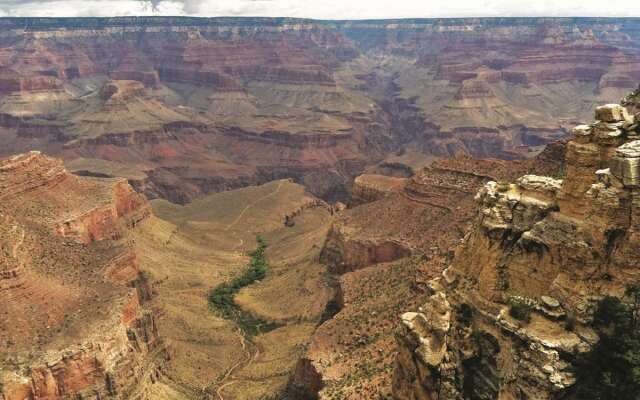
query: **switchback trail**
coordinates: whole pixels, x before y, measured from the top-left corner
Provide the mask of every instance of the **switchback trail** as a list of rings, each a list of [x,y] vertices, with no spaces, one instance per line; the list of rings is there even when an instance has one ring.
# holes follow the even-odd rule
[[[281,180],[278,184],[277,188],[272,192],[260,198],[249,204],[245,207],[234,221],[225,228],[225,232],[229,230],[237,224],[243,217],[246,212],[253,207],[267,198],[277,194],[280,190],[284,181]]]

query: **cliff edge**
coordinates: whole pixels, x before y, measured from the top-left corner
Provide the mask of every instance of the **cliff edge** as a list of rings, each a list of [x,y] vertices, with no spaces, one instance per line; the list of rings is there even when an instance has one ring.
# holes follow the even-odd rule
[[[394,399],[546,399],[575,398],[584,366],[581,362],[595,347],[600,337],[593,320],[603,298],[623,298],[628,288],[640,280],[637,262],[640,256],[637,246],[640,224],[640,137],[637,92],[622,100],[624,105],[611,104],[596,108],[595,122],[574,128],[575,138],[567,144],[565,179],[526,175],[511,183],[490,181],[476,194],[479,209],[474,225],[458,248],[451,264],[440,277],[429,283],[431,298],[417,311],[404,314],[396,336],[399,348],[394,377]]]

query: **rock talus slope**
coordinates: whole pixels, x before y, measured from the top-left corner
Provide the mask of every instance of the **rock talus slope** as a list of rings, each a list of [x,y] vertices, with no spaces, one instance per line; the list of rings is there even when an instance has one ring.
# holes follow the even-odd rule
[[[575,138],[567,144],[566,173],[562,180],[543,176],[525,175],[513,182],[488,182],[478,194],[479,211],[472,228],[456,251],[455,257],[443,274],[429,283],[430,299],[418,310],[404,314],[397,335],[399,350],[394,377],[394,399],[528,398],[533,399],[569,398],[576,383],[576,358],[589,351],[599,338],[590,325],[597,301],[604,296],[623,297],[626,286],[640,279],[637,267],[638,211],[638,140],[637,91],[623,101],[627,108],[614,104],[597,107],[595,122],[575,128]],[[508,310],[515,302],[526,305],[533,311],[529,322],[515,319]]]

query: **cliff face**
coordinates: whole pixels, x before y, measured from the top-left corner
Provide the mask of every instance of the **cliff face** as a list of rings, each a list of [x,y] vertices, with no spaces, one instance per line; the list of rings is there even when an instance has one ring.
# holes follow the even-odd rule
[[[637,165],[638,131],[635,116],[619,105],[612,104],[597,108],[595,123],[575,127],[575,139],[568,143],[566,155],[566,174],[562,180],[526,174],[514,183],[488,182],[476,197],[480,208],[473,226],[457,250],[453,261],[440,277],[429,283],[430,298],[418,311],[404,314],[397,335],[399,349],[394,380],[394,396],[398,399],[460,399],[483,398],[500,399],[523,398],[536,399],[569,398],[576,383],[576,359],[590,350],[599,338],[590,325],[597,300],[605,296],[621,297],[628,285],[638,281],[636,240],[638,235],[637,202],[638,191]],[[518,309],[530,310],[531,316],[518,318]],[[637,106],[630,96],[625,103],[632,109]]]
[[[68,173],[60,161],[32,152],[0,161],[0,205],[2,261],[0,265],[0,302],[3,314],[0,323],[3,345],[0,351],[0,397],[4,400],[82,398],[87,397],[139,398],[160,373],[166,348],[159,338],[153,314],[144,306],[151,294],[149,284],[138,268],[136,255],[124,239],[131,226],[144,220],[150,213],[147,201],[120,179],[101,180],[77,177]]]
[[[506,181],[527,173],[547,173],[556,176],[561,170],[565,143],[555,143],[532,160],[515,161],[476,159],[466,156],[437,160],[408,179],[400,191],[374,191],[385,196],[338,211],[319,258],[334,275],[337,294],[328,312],[332,317],[318,327],[291,380],[291,398],[360,399],[391,396],[393,367],[397,352],[393,334],[399,314],[405,310],[416,309],[429,298],[425,283],[440,273],[451,260],[452,250],[460,241],[475,215],[474,197],[479,189],[492,180]],[[356,185],[383,187],[386,180],[367,175],[356,180]],[[359,192],[365,192],[360,188],[353,188]]]
[[[0,40],[0,134],[5,155],[37,149],[73,162],[73,170],[100,176],[125,176],[143,193],[184,204],[204,194],[290,177],[324,199],[345,201],[352,180],[370,166],[409,145],[428,155],[449,156],[462,152],[481,157],[522,158],[527,151],[564,135],[567,127],[584,118],[593,103],[617,99],[640,78],[638,20],[629,19],[473,19],[335,22],[281,19],[108,18],[104,19],[3,19]]]
[[[394,193],[402,191],[407,182],[407,179],[375,174],[364,174],[356,177],[352,188],[351,199],[352,206],[379,200]]]
[[[542,172],[557,175],[562,168],[565,143],[551,143],[546,150],[532,160],[508,161],[492,159],[477,159],[467,156],[463,156],[436,161],[408,179],[365,174],[356,178],[352,191],[353,201],[349,209],[339,213],[328,234],[319,260],[327,265],[332,272],[341,274],[377,264],[398,260],[416,252],[435,253],[445,253],[454,241],[460,238],[467,223],[473,218],[474,212],[473,198],[480,187],[489,181],[510,179],[525,173]]]

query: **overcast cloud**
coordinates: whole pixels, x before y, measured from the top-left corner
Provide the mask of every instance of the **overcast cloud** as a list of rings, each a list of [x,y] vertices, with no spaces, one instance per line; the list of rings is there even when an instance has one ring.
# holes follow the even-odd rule
[[[608,2],[600,0],[426,0],[0,0],[0,16],[120,16],[143,15],[185,15],[209,17],[220,16],[280,16],[327,19],[397,18],[495,16],[627,16],[640,17],[640,1]]]

